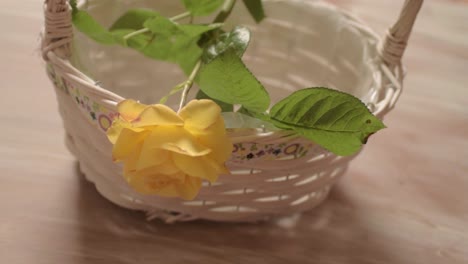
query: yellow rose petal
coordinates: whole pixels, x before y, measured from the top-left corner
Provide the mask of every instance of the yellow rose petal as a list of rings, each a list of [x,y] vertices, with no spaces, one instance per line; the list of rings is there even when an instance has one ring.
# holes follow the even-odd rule
[[[155,174],[148,175],[144,173],[134,173],[136,174],[129,178],[127,180],[129,184],[133,189],[139,193],[147,195],[158,194],[158,193],[161,188],[161,186],[155,183],[153,179],[159,175]],[[177,193],[174,189],[174,194],[176,195]]]
[[[142,143],[138,144],[132,152],[123,160],[124,162],[124,175],[126,179],[132,175],[136,172],[136,165],[138,161],[142,147]]]
[[[106,134],[109,140],[112,144],[115,144],[121,133],[123,129],[129,129],[135,132],[139,133],[144,131],[144,129],[133,127],[131,123],[127,121],[120,117],[119,117],[115,119],[114,120],[111,126],[107,131]]]
[[[134,100],[128,99],[129,100],[124,100],[119,103],[118,102],[117,108],[120,115],[123,119],[129,122],[130,122],[137,118],[146,107],[149,107]]]
[[[175,188],[180,197],[186,200],[193,200],[197,195],[198,194],[201,187],[202,181],[200,178],[190,177],[191,176],[186,176],[186,180],[185,180],[184,184],[180,184],[175,186]]]
[[[157,126],[161,125],[174,126],[183,126],[184,122],[172,109],[167,106],[163,105],[151,105],[146,108],[132,123],[136,127]]]
[[[211,152],[211,150],[198,142],[190,133],[186,131],[181,127],[169,126],[171,127],[163,126],[159,126],[153,129],[152,133],[147,140],[148,145],[152,147],[166,150],[194,157],[206,155]]]
[[[153,168],[155,172],[166,175],[170,175],[175,174],[180,171],[179,167],[178,169],[177,167],[172,160],[172,157],[165,162]]]
[[[163,176],[171,175],[179,173],[181,171],[174,165],[168,164],[168,162],[167,161],[162,164],[155,166],[146,168],[138,171],[137,173],[143,177],[149,177],[156,174]]]
[[[180,117],[185,121],[185,125],[189,130],[194,129],[192,130],[202,131],[206,129],[212,125],[217,121],[220,116],[221,112],[221,108],[214,102],[210,100],[191,100],[179,113]]]
[[[169,152],[161,149],[157,149],[147,142],[144,142],[138,160],[136,164],[136,169],[138,170],[142,170],[147,168],[156,166],[162,164],[168,160],[169,158]]]
[[[183,155],[176,153],[172,153],[172,157],[176,166],[182,171],[190,176],[208,180],[211,182],[215,182],[219,175],[219,166],[212,163],[204,157],[191,157]]]
[[[179,197],[186,200],[193,200],[198,193],[202,183],[201,179],[191,177],[181,174],[177,174],[170,177],[176,176],[180,177],[180,175],[184,178],[183,181],[177,183],[173,183],[166,186],[157,190],[154,194],[167,197]]]
[[[180,197],[187,200],[192,200],[198,193],[202,183],[201,179],[191,177],[186,175],[182,173],[170,175],[168,176],[154,175],[142,177],[137,177],[132,183],[132,185],[138,192],[150,195],[158,195],[166,197]]]
[[[129,183],[136,191],[143,194],[152,195],[159,195],[169,197],[174,197],[179,196],[179,192],[176,187],[176,186],[185,182],[185,174],[179,173],[167,176],[166,175],[154,174],[149,175],[147,174],[137,173],[134,177],[130,178]]]
[[[199,134],[197,137],[198,141],[203,145],[211,149],[212,151],[208,156],[213,159],[219,162],[224,162],[229,159],[231,155],[233,150],[233,146],[230,139],[226,133],[224,127],[224,123],[221,117],[217,122],[216,122],[209,128],[205,134]]]
[[[177,186],[173,184],[160,189],[155,192],[149,194],[156,194],[165,197],[180,197],[179,191],[177,190]]]
[[[112,144],[115,144],[122,130],[130,126],[128,123],[123,120],[117,119],[115,119],[112,124],[110,128],[108,129],[106,133],[109,140]]]
[[[144,139],[150,132],[142,130],[138,131],[133,130],[126,127],[124,127],[119,134],[117,140],[113,143],[115,144],[113,149],[112,156],[115,161],[123,160],[132,152],[133,152],[135,148],[138,144],[142,143]]]

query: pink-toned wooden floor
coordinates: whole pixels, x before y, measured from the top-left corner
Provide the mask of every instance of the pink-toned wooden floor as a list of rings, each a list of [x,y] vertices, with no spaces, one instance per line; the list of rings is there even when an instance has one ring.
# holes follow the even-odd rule
[[[389,128],[373,137],[363,153],[353,164],[348,173],[333,190],[330,199],[317,209],[298,218],[258,225],[215,224],[207,222],[167,225],[157,222],[146,222],[142,213],[127,211],[107,202],[77,172],[76,162],[63,145],[63,131],[52,88],[45,76],[37,47],[42,18],[40,0],[0,0],[0,7],[0,219],[0,263],[16,264],[83,263],[364,263],[468,263],[468,1],[426,0],[404,59],[409,72],[404,93],[395,111],[385,121]],[[381,33],[395,18],[403,0],[334,0],[333,2],[359,15]]]

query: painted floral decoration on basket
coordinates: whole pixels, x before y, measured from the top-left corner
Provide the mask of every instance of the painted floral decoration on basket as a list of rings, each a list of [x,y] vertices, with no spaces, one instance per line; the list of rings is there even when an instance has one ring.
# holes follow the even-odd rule
[[[107,1],[46,0],[46,24],[43,42],[43,55],[48,64],[48,73],[57,88],[57,97],[67,133],[67,146],[79,158],[81,170],[105,197],[124,207],[148,211],[149,219],[160,218],[169,222],[193,220],[199,218],[226,221],[253,221],[310,209],[325,199],[334,182],[345,170],[348,163],[374,133],[385,127],[380,119],[393,108],[401,92],[403,75],[401,60],[413,23],[422,0],[407,0],[398,21],[383,41],[349,14],[321,2],[242,0],[202,0],[167,1],[167,5],[144,0],[135,1],[135,9],[128,9],[129,1],[112,1],[113,9],[109,10]],[[238,20],[247,21],[246,13],[253,19],[252,32],[245,24],[232,26]],[[172,81],[181,77],[182,71],[187,78],[168,91],[163,91]],[[181,71],[167,69],[168,62],[177,65]],[[180,14],[170,17],[161,15],[179,10]],[[193,87],[200,88],[196,96],[189,95]],[[310,28],[302,25],[304,16],[311,24]],[[180,101],[174,101],[174,95],[179,93]],[[285,47],[280,40],[284,37],[288,43]],[[144,91],[156,84],[158,89]],[[134,79],[133,73],[143,73]]]

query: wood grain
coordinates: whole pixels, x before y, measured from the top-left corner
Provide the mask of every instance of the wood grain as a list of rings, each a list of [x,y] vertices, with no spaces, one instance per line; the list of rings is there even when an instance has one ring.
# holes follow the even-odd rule
[[[317,209],[302,215],[258,225],[241,225],[204,222],[169,225],[158,222],[145,222],[143,214],[122,209],[104,200],[78,172],[76,162],[63,145],[63,129],[56,107],[54,91],[46,78],[38,49],[39,32],[42,24],[41,1],[25,0],[2,0],[0,4],[0,85],[2,92],[0,99],[0,232],[0,263],[45,263],[294,263],[468,263],[468,151],[468,23],[468,6],[466,1],[426,0],[405,57],[408,74],[404,93],[396,109],[386,120],[388,129],[372,138],[365,150],[352,165],[348,173],[333,190],[330,199]],[[402,1],[334,0],[337,4],[359,15],[380,33],[396,18]]]

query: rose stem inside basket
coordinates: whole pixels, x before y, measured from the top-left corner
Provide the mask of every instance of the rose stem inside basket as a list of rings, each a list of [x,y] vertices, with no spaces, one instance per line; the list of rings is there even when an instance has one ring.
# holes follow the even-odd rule
[[[189,76],[189,78],[184,82],[183,87],[180,104],[179,107],[179,111],[185,106],[187,99],[188,94],[193,85],[195,79],[200,70],[202,65],[202,62],[201,57],[197,62]],[[221,11],[218,13],[216,17],[213,21],[213,23],[220,23],[224,22],[228,18],[232,11],[235,5],[236,1],[237,0],[226,0]],[[204,42],[203,39],[201,44],[205,44],[206,40]],[[218,31],[219,29],[215,30]]]

